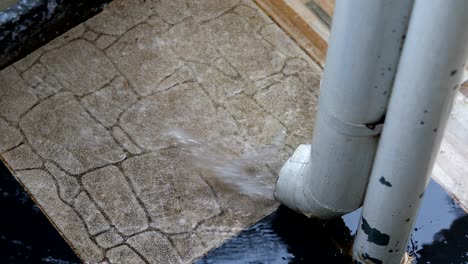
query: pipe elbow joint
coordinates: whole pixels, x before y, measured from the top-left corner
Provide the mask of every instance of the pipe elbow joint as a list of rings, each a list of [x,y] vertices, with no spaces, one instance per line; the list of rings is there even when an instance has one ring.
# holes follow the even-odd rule
[[[289,208],[310,218],[329,219],[338,217],[354,210],[354,209],[345,210],[334,208],[320,202],[319,197],[315,197],[308,187],[307,185],[306,178],[310,172],[310,154],[311,146],[307,144],[304,144],[299,146],[291,157],[290,157],[282,168],[275,186],[274,195],[275,199]]]

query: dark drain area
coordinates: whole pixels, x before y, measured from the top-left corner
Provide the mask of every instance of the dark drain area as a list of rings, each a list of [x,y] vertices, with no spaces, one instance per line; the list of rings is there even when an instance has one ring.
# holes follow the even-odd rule
[[[341,263],[351,263],[349,255],[351,245],[359,222],[360,210],[353,212],[339,219],[323,221],[323,220],[309,219],[281,205],[277,210],[207,254],[195,263],[197,264],[220,263]],[[431,180],[428,186],[407,250],[415,263],[452,264],[468,264],[468,214],[435,182]]]
[[[82,0],[78,1],[70,0],[18,0],[17,3],[4,10],[0,10],[0,70],[12,63],[22,58],[36,49],[75,26],[100,12],[110,0]]]
[[[5,264],[30,263],[50,263],[61,264],[82,263],[66,242],[31,199],[21,186],[11,174],[2,162],[0,162],[0,208],[1,212],[0,223],[0,263]]]

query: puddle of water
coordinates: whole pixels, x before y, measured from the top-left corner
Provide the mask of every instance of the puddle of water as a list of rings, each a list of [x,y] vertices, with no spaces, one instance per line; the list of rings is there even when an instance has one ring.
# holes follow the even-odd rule
[[[425,193],[407,249],[407,252],[414,258],[416,263],[447,263],[468,264],[468,215],[446,192],[439,184],[431,179]],[[351,231],[354,236],[358,225],[361,212],[361,208],[342,217],[346,225]]]
[[[282,143],[285,137],[285,132],[281,130],[271,144],[258,147],[251,146],[246,144],[242,155],[235,157],[232,154],[222,150],[230,147],[224,143],[208,141],[190,134],[180,129],[173,129],[163,134],[171,136],[177,141],[178,145],[182,151],[191,157],[193,167],[199,169],[210,172],[205,175],[213,180],[221,183],[225,186],[237,192],[258,198],[273,199],[273,192],[274,186],[272,178],[276,178],[276,172],[272,172],[270,165],[278,163],[278,154],[282,147]]]
[[[271,263],[275,264],[284,263],[351,263],[346,253],[352,240],[351,232],[340,219],[322,221],[314,219],[310,219],[291,210],[281,205],[277,210],[252,226],[246,229],[237,236],[231,239],[196,262],[196,264],[223,263]]]
[[[415,226],[412,233],[408,249],[411,255],[415,257],[418,263],[464,263],[468,264],[468,215],[446,192],[439,184],[431,180],[426,191]]]
[[[196,262],[197,264],[218,263],[351,263],[348,254],[358,225],[361,208],[340,218],[332,220],[323,220],[309,219],[281,205],[278,210],[246,229],[237,236],[229,240],[219,247],[213,250]],[[407,251],[414,257],[415,263],[454,264],[468,264],[468,214],[461,209],[445,192],[436,182],[430,181],[415,226],[412,236],[413,243],[409,243]]]

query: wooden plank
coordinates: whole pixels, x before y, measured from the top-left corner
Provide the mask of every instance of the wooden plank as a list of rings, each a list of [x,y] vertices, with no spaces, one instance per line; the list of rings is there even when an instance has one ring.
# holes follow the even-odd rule
[[[325,62],[326,52],[328,46],[327,42],[321,30],[314,29],[310,22],[311,18],[308,22],[300,16],[306,12],[301,12],[301,14],[290,5],[287,0],[256,0],[256,2],[267,14],[271,16],[273,20],[303,48],[322,68]],[[302,9],[307,9],[298,1],[294,3],[302,5]]]
[[[335,0],[310,0],[316,3],[319,6],[331,17],[333,16],[333,13],[335,5]]]
[[[466,82],[461,86],[460,91],[464,96],[468,98],[468,78],[465,79]],[[468,74],[465,75],[468,77]]]
[[[257,4],[265,10],[273,19],[279,25],[322,67],[325,63],[326,51],[328,47],[328,42],[330,31],[331,16],[334,6],[334,0],[256,0]],[[314,4],[315,10],[307,8],[305,4]]]
[[[305,4],[304,6],[303,0],[286,0],[286,2],[305,22],[316,32],[327,42],[329,38],[330,32],[330,28],[331,18],[329,18],[328,24],[321,18],[324,16],[328,17],[327,13],[318,13],[313,10],[309,9]],[[320,7],[316,6],[317,11],[322,9]],[[311,1],[307,2],[310,3]]]
[[[310,0],[305,3],[305,5],[310,11],[318,16],[326,25],[329,29],[331,26],[331,24],[332,16],[331,16],[319,5],[314,0]]]
[[[312,3],[322,9],[324,13],[325,13],[331,18],[333,15],[333,13],[335,5],[335,0],[300,0],[301,3],[306,6]]]

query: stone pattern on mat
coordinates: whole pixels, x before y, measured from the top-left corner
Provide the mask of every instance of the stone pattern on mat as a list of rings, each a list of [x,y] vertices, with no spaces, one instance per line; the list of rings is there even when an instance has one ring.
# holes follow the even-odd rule
[[[176,128],[203,140],[218,145],[223,157],[238,158],[250,149],[271,144],[282,130],[287,134],[278,153],[279,158],[269,165],[268,181],[273,184],[279,168],[297,145],[308,141],[312,132],[321,71],[300,48],[250,0],[115,0],[101,13],[42,47],[0,72],[0,155],[77,253],[86,263],[185,263],[193,261],[274,209],[277,204],[270,199],[245,195],[225,186],[206,170],[192,166],[193,160],[167,132]],[[256,169],[267,166],[260,161]]]

